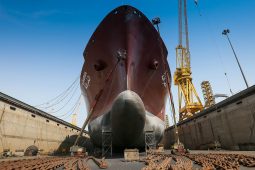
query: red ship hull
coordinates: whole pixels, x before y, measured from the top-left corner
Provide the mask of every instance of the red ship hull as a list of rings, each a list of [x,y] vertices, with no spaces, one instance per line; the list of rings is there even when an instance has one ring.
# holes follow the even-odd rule
[[[159,141],[162,136],[164,129],[165,105],[167,94],[167,90],[165,86],[165,72],[163,64],[167,56],[167,51],[162,40],[154,27],[146,17],[141,12],[134,8],[129,6],[121,6],[109,13],[96,29],[89,41],[87,46],[84,51],[84,56],[85,62],[81,74],[81,86],[82,92],[85,98],[88,111],[96,102],[89,125],[89,130],[91,138],[95,145],[101,145],[102,132],[103,128],[107,128],[111,129],[113,137],[113,144],[117,147],[140,147],[144,146],[144,131],[149,130],[153,130],[156,135],[156,140]]]

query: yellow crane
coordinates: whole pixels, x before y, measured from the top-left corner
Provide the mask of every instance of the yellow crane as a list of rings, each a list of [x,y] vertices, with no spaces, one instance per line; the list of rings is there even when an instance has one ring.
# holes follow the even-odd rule
[[[179,43],[177,47],[176,48],[176,70],[174,74],[174,84],[178,86],[178,90],[179,110],[179,119],[180,121],[192,116],[197,112],[203,110],[203,106],[194,86],[192,82],[190,60],[189,42],[188,31],[187,5],[187,4],[186,0],[178,0],[178,11],[179,19],[178,17],[179,25]],[[183,33],[184,31],[185,41],[185,45],[183,45]],[[184,30],[183,27],[183,23],[184,25]]]

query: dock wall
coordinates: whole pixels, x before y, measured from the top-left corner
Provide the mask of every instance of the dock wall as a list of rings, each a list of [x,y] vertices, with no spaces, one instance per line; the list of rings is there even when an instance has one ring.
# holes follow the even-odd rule
[[[30,106],[8,96],[7,97],[0,93],[0,153],[10,151],[13,153],[25,153],[29,151],[29,149],[36,147],[39,151],[39,152],[44,154],[69,152],[69,148],[73,143],[77,135],[80,130],[81,129],[71,124]],[[89,137],[84,131],[83,138],[83,142],[87,140]]]
[[[209,149],[215,146],[216,143],[220,144],[222,149],[235,150],[255,150],[255,85],[245,90],[232,96],[221,102],[197,114],[191,118],[178,123],[178,131],[181,143],[184,143],[185,147],[191,149]],[[170,148],[173,144],[175,140],[174,137],[174,127],[172,126],[165,130],[164,140],[164,144],[165,148]]]

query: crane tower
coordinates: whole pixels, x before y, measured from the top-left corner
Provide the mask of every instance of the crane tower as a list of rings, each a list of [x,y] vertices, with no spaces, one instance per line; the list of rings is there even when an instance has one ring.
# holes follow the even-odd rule
[[[188,27],[187,8],[187,4],[186,0],[178,0],[178,13],[179,19],[178,17],[179,25],[179,43],[177,47],[176,48],[176,70],[174,74],[174,84],[178,86],[178,90],[179,110],[179,119],[180,121],[192,116],[197,112],[203,110],[203,106],[194,86],[192,82],[190,60],[189,40],[188,31]],[[183,45],[183,37],[185,38],[184,41],[185,41],[185,45]],[[184,24],[184,29],[183,27]]]

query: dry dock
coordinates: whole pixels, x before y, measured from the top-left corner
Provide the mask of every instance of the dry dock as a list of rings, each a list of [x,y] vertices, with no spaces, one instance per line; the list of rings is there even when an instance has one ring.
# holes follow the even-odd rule
[[[34,157],[20,157],[4,159],[0,159],[0,169],[69,169],[100,169],[98,165],[102,163],[107,165],[107,169],[130,169],[134,170],[139,169],[146,170],[150,170],[159,168],[164,169],[184,169],[188,170],[193,169],[239,169],[243,170],[255,168],[255,151],[229,151],[230,150],[255,150],[255,136],[254,132],[255,124],[255,85],[249,88],[199,113],[193,117],[178,123],[179,135],[181,140],[187,148],[194,149],[205,149],[214,148],[216,144],[219,148],[228,149],[228,151],[209,151],[192,150],[189,154],[174,155],[168,150],[162,153],[150,153],[147,155],[141,152],[139,161],[128,162],[124,159],[123,154],[116,155],[103,161],[100,159],[91,159],[91,157],[80,158],[67,156],[41,156],[45,154],[64,153],[69,154],[69,147],[73,145],[74,140],[80,128],[77,127],[13,98],[0,92],[0,152],[10,152],[14,155],[33,155],[35,148],[40,154]],[[170,148],[174,141],[173,130],[173,126],[165,130],[164,140],[165,148]],[[81,145],[85,146],[88,149],[92,149],[87,132],[84,132]]]

